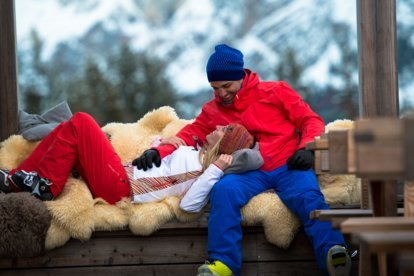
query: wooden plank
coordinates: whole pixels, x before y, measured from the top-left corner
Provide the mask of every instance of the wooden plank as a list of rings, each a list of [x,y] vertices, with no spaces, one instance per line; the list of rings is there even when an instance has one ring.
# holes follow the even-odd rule
[[[288,249],[281,249],[274,246],[269,246],[269,244],[263,235],[257,235],[257,251],[259,254],[257,260],[262,262],[279,261],[292,261],[311,260],[315,260],[313,252],[311,243],[308,237],[304,233],[302,228],[299,233],[295,237]],[[245,251],[243,246],[243,255]]]
[[[357,0],[357,24],[358,46],[358,54],[360,97],[360,116],[377,116],[376,93],[375,95],[377,81],[376,72],[376,54],[377,50],[376,39],[376,10],[372,7],[375,7],[375,0]]]
[[[320,169],[322,173],[327,172],[331,171],[330,170],[329,154],[329,150],[321,150],[320,153],[321,158],[320,162]]]
[[[316,175],[322,174],[321,167],[321,152],[319,151],[314,151],[314,168],[313,168],[315,172],[315,174],[318,174]]]
[[[315,160],[314,161],[314,170],[317,175],[318,175],[330,172],[329,171],[329,151],[327,150],[315,150],[314,153]]]
[[[194,273],[199,265],[205,261],[207,246],[205,229],[167,229],[158,231],[155,235],[148,237],[137,237],[127,231],[107,232],[96,232],[90,241],[83,243],[72,240],[63,247],[47,252],[43,256],[27,259],[22,258],[8,259],[0,259],[0,275],[76,275],[80,273],[88,275],[112,275],[116,273],[123,275],[128,275],[132,273],[140,275],[190,275]],[[245,227],[243,242],[243,275],[316,275],[320,274],[313,255],[313,251],[310,241],[301,229],[288,249],[280,249],[268,243],[263,234],[261,228],[253,227]],[[357,261],[353,268],[355,272],[359,269]],[[197,241],[193,236],[202,235]]]
[[[370,254],[368,249],[367,249],[365,244],[360,244],[359,251],[359,258],[360,264],[365,264],[363,265],[359,265],[359,274],[357,274],[361,276],[366,275],[374,275],[376,274],[372,274],[372,270],[374,270],[370,264],[371,262],[371,254]]]
[[[376,12],[375,25],[376,23],[376,52],[375,50],[376,84],[375,91],[371,91],[377,95],[376,107],[378,116],[398,116],[399,112],[398,83],[397,55],[396,20],[396,0],[375,0],[374,3],[370,0],[370,4],[374,4],[370,8],[375,8]]]
[[[334,229],[340,229],[341,225],[345,220],[349,218],[360,217],[372,217],[374,212],[370,209],[343,209],[341,210],[315,210],[310,213],[311,219],[318,219],[321,221],[330,221]],[[402,216],[404,212],[403,208],[398,208],[398,215]]]
[[[353,217],[369,217],[373,215],[373,214],[372,210],[368,209],[364,210],[365,209],[348,209],[350,210],[345,209],[337,210],[333,209],[329,209],[327,210],[315,210],[310,212],[310,218],[313,219],[318,219],[322,221],[328,221],[333,218],[336,217],[346,217],[344,218]]]
[[[206,259],[207,245],[206,229],[190,229],[163,229],[148,237],[136,236],[127,231],[105,232],[95,232],[90,241],[83,243],[73,239],[63,247],[46,252],[42,256],[31,258],[0,259],[0,275],[76,275],[80,273],[88,275],[112,275],[116,274],[125,275],[193,275],[197,268]],[[288,249],[281,249],[268,243],[263,233],[263,227],[243,227],[243,275],[317,275],[321,273],[318,268],[313,255],[313,250],[309,239],[301,228]],[[358,269],[358,262],[354,262],[353,270],[355,274]]]
[[[199,232],[189,236],[187,232],[176,231],[174,236],[168,235],[163,235],[164,230],[160,230],[161,234],[147,237],[117,236],[109,238],[107,237],[93,237],[90,241],[83,243],[77,240],[71,240],[62,247],[45,252],[40,256],[29,258],[0,259],[0,268],[7,268],[11,267],[16,268],[41,267],[93,266],[122,265],[144,264],[167,263],[199,262],[207,257],[206,252],[207,237],[204,229],[202,233]],[[251,249],[248,244],[247,249]]]
[[[356,165],[355,146],[355,142],[353,138],[354,136],[354,131],[355,130],[351,129],[347,131],[348,138],[347,136],[347,144],[348,154],[347,158],[348,166],[348,172],[354,174],[356,173]]]
[[[11,135],[16,133],[18,129],[18,94],[17,73],[16,50],[15,18],[14,1],[12,0],[2,0],[0,3],[0,39],[1,43],[0,52],[0,141],[2,141]]]
[[[313,219],[318,219],[322,221],[328,221],[333,218],[340,217],[344,218],[355,217],[372,217],[374,212],[370,209],[329,209],[327,210],[315,210],[310,213],[310,218]],[[398,215],[401,216],[404,214],[404,208],[398,208],[397,211]]]
[[[152,236],[144,237],[136,236],[125,231],[118,231],[110,235],[104,232],[95,233],[90,241],[83,243],[77,240],[70,240],[65,246],[46,252],[39,256],[30,258],[0,259],[0,269],[9,268],[29,268],[68,267],[122,265],[199,263],[204,261],[207,257],[207,236],[206,229],[162,229]],[[302,231],[296,236],[290,247],[286,250],[281,249],[267,242],[261,227],[243,227],[243,262],[272,261],[289,261],[314,260],[312,248],[309,240]]]
[[[198,267],[200,263],[192,264],[169,264],[145,265],[117,266],[76,267],[56,268],[34,269],[30,269],[8,270],[0,271],[0,275],[15,276],[20,276],[24,275],[37,276],[59,275],[63,276],[84,275],[113,276],[114,275],[153,275],[172,276],[195,275]],[[318,268],[316,262],[306,261],[288,262],[278,262],[262,263],[258,262],[246,263],[242,264],[242,275],[291,275],[312,276],[322,274]],[[353,270],[357,272],[357,263],[353,266]]]
[[[330,173],[335,174],[345,174],[349,172],[348,167],[348,140],[347,142],[348,136],[348,130],[333,130],[328,133],[329,147],[329,159]]]
[[[374,213],[374,216],[397,216],[397,180],[391,181],[375,181],[371,180],[369,184],[371,193],[372,205],[372,209]]]
[[[413,217],[414,215],[414,181],[406,181],[404,184],[404,216],[409,217]]]
[[[414,218],[410,217],[372,217],[370,218],[349,218],[344,221],[341,225],[341,232],[348,234],[357,233],[370,231],[374,232],[375,231],[414,231]]]
[[[368,179],[361,179],[361,209],[367,209],[372,208],[370,199],[369,186],[370,186],[369,181]]]
[[[367,247],[369,251],[373,253],[384,252],[388,253],[407,252],[414,252],[414,233],[405,231],[388,231],[384,232],[368,232],[356,233],[352,235],[352,241],[359,244],[364,243]]]
[[[96,264],[91,264],[91,266],[75,266],[55,267],[51,266],[45,267],[30,267],[15,269],[0,269],[0,275],[76,275],[80,274],[93,275],[112,275],[116,274],[125,275],[190,275],[194,274],[197,268],[204,260],[195,262],[177,263],[169,263],[137,264],[120,265],[110,264],[106,265]],[[242,271],[243,275],[317,275],[321,274],[313,257],[312,248],[309,241],[301,231],[288,250],[276,249],[276,251],[283,251],[282,259],[270,259],[265,256],[274,253],[274,249],[267,247],[266,251],[263,257],[259,255],[259,258],[255,261],[247,261],[243,259]],[[358,262],[354,260],[352,269],[355,276],[358,269]]]
[[[397,205],[397,184],[396,180],[401,178],[403,174],[404,168],[402,141],[403,126],[402,121],[397,118],[375,118],[373,119],[365,119],[356,121],[354,130],[355,150],[356,167],[357,175],[365,179],[369,179],[369,184],[372,206],[375,216],[395,216]],[[376,127],[381,124],[381,128]]]
[[[328,140],[323,136],[321,137],[316,137],[313,142],[311,142],[307,143],[306,148],[309,150],[325,150],[329,149]]]
[[[403,128],[403,124],[401,120],[397,118],[377,118],[373,119],[368,119],[356,120],[354,133],[357,174],[362,177],[375,180],[398,179],[403,176],[404,168],[404,152],[402,140]]]
[[[329,171],[329,154],[328,147],[329,149],[328,141],[328,137],[326,133],[323,133],[320,137],[316,137],[313,142],[308,142],[306,146],[306,149],[314,151],[315,160],[314,163],[314,170],[316,174],[321,174]]]
[[[333,229],[337,229],[340,230],[342,223],[347,219],[349,218],[341,217],[335,217],[330,220],[331,222],[332,227]]]
[[[404,151],[405,176],[405,180],[414,181],[414,158],[412,157],[414,150],[414,117],[410,116],[403,119],[404,129],[403,145]]]
[[[329,148],[329,144],[327,139],[319,139],[317,140],[316,141],[316,145],[317,149],[324,150],[328,149]]]

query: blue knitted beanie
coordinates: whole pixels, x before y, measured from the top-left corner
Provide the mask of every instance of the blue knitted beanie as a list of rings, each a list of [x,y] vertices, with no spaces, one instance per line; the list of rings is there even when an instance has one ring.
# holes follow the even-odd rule
[[[244,75],[244,67],[243,54],[238,50],[228,46],[229,45],[222,44],[215,46],[215,51],[210,57],[207,63],[206,69],[208,81],[210,82],[215,81],[227,81],[238,80],[243,79]]]

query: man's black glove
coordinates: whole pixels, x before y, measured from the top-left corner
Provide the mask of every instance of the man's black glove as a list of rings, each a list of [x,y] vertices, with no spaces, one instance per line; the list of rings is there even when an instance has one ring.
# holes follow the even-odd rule
[[[158,150],[154,149],[149,149],[144,152],[141,156],[132,161],[132,165],[137,167],[139,169],[143,169],[145,172],[148,168],[152,168],[152,164],[155,164],[158,168],[161,164],[161,158],[159,153]]]
[[[303,149],[301,149],[297,151],[287,160],[287,165],[289,170],[307,170],[313,167],[314,161],[314,155],[312,151]]]

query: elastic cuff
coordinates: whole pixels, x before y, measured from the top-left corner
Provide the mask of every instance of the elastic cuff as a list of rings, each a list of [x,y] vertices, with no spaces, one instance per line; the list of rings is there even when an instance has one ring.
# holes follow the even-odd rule
[[[222,168],[215,163],[212,164],[222,171],[224,171]]]

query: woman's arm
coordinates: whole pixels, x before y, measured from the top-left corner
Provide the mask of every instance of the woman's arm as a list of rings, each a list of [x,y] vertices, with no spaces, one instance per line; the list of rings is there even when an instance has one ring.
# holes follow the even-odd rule
[[[232,161],[232,156],[223,154],[212,164],[206,169],[192,185],[181,200],[180,204],[180,208],[187,212],[197,212],[201,211],[204,206],[208,203],[209,198],[209,194],[212,188],[216,182],[220,180],[224,173],[222,172],[230,165]]]

